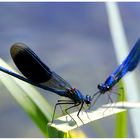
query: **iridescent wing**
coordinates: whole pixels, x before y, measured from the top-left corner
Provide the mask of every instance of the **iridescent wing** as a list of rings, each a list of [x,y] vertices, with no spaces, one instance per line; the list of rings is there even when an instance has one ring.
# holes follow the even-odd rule
[[[44,87],[46,87],[47,90],[51,91],[63,96],[67,96],[66,94],[68,90],[72,88],[71,85],[58,75],[50,70],[38,57],[31,49],[24,44],[20,43],[17,43],[12,46],[10,51],[12,56],[13,60],[20,71],[23,75],[36,84],[38,84]]]
[[[133,71],[137,66],[139,62],[140,58],[140,38],[136,43],[132,49],[129,54],[120,66],[109,76],[105,82],[105,84],[109,86],[110,88],[114,86],[128,71]]]

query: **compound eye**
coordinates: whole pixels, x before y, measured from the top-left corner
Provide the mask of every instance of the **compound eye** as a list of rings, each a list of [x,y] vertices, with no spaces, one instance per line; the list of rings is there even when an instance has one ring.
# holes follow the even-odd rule
[[[86,104],[90,104],[91,102],[91,96],[87,95],[86,96]]]
[[[101,82],[100,84],[98,84],[97,88],[100,89],[102,89],[103,85]]]
[[[97,87],[99,90],[101,86],[99,83]]]

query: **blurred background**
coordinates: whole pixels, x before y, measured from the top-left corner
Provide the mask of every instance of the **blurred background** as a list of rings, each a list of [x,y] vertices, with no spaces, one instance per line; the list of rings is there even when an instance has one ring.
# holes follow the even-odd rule
[[[39,56],[42,61],[72,85],[80,90],[84,94],[94,94],[97,90],[97,84],[104,81],[107,77],[110,74],[114,71],[118,64],[116,59],[109,27],[108,18],[105,3],[98,3],[94,2],[90,3],[67,3],[63,2],[59,3],[53,3],[49,2],[41,3],[4,3],[0,2],[0,57],[3,59],[14,68],[16,68],[10,56],[10,48],[13,43],[18,42],[22,42],[26,44]],[[43,135],[30,118],[23,110],[2,84],[0,84],[0,137],[43,137]],[[134,45],[135,41],[140,37],[140,3],[134,3],[118,3],[119,8],[125,32],[130,49]],[[113,116],[106,118],[82,127],[82,129],[88,137],[114,137],[114,122],[115,118]],[[43,90],[37,89],[43,94],[51,105],[54,106],[59,96]],[[128,114],[127,123],[128,137],[135,137],[131,122]],[[99,106],[107,102],[102,96],[96,105]],[[136,70],[138,83],[140,82],[140,65]]]

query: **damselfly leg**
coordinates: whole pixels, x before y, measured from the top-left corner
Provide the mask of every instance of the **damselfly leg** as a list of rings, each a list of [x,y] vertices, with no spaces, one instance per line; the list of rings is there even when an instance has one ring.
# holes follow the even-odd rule
[[[61,105],[68,104],[69,105],[70,104],[74,104],[74,102],[70,100],[58,100],[58,101],[55,105],[53,113],[53,115],[51,123],[53,123],[54,119],[57,106],[59,105],[61,108],[62,113],[64,114],[63,110],[62,109]]]
[[[52,120],[51,124],[52,122],[53,124],[54,119],[57,106],[60,105],[58,106],[64,105],[68,105],[72,104],[73,105],[65,109],[65,113],[76,123],[77,127],[78,127],[77,123],[74,119],[69,113],[68,110],[73,109],[71,108],[79,107],[77,106],[81,105],[79,110],[78,111],[77,116],[82,123],[84,124],[84,123],[80,117],[81,116],[79,116],[84,104],[84,102],[80,102],[76,103],[70,100],[58,100],[58,104],[57,102],[54,108]],[[63,110],[62,112],[64,113]],[[62,108],[61,109],[62,111]]]

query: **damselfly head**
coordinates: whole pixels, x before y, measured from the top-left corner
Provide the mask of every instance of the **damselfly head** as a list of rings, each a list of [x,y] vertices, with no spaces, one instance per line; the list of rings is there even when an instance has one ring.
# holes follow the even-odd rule
[[[98,84],[97,88],[99,89],[100,93],[104,93],[109,90],[109,87],[106,85],[102,83]]]
[[[91,96],[87,95],[85,96],[85,100],[84,100],[86,104],[91,104],[92,99]]]

